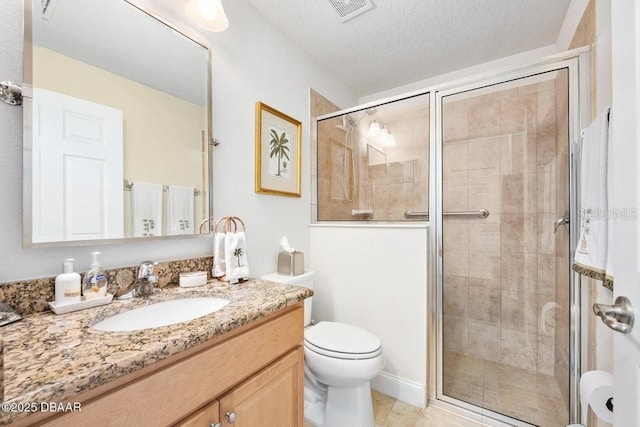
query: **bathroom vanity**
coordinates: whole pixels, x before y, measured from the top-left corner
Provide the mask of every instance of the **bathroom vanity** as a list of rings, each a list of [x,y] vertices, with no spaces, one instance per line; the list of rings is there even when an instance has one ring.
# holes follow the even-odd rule
[[[303,300],[313,294],[309,289],[280,285],[253,279],[246,283],[234,286],[213,281],[199,289],[171,288],[157,296],[125,302],[119,301],[105,307],[57,316],[50,313],[35,314],[16,324],[4,328],[5,360],[5,400],[16,405],[46,402],[81,402],[81,411],[62,413],[1,412],[0,424],[63,426],[140,425],[219,426],[236,425],[264,425],[303,426]],[[109,332],[92,329],[92,325],[109,316],[160,301],[212,295],[230,300],[230,304],[212,314],[191,321],[158,328],[129,332]]]

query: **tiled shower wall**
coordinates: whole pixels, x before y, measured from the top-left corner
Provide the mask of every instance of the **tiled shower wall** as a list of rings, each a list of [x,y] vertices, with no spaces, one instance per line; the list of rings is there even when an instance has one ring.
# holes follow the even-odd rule
[[[347,136],[346,132],[338,127],[342,122],[341,118],[337,117],[318,123],[317,173],[318,185],[317,192],[318,220],[358,220],[358,218],[352,218],[352,209],[357,209],[358,193],[358,188],[353,185],[353,162],[352,157],[355,153],[346,140]],[[355,142],[353,147],[357,150]]]
[[[396,138],[397,146],[384,148],[386,163],[375,165],[369,165],[369,156],[366,149],[361,149],[359,155],[360,174],[359,191],[359,209],[370,209],[374,211],[373,220],[397,221],[405,220],[404,212],[408,210],[428,212],[429,127],[429,108],[421,108],[392,116],[385,119],[385,124],[391,131]],[[361,142],[360,147],[366,146]]]
[[[311,168],[311,192],[312,196],[311,219],[335,215],[341,218],[347,216],[351,217],[352,202],[345,200],[331,200],[329,189],[331,185],[331,149],[333,145],[344,143],[345,132],[340,130],[335,126],[341,124],[341,120],[337,118],[331,120],[329,125],[318,126],[317,138],[312,138],[311,151],[311,165],[318,165]],[[338,111],[339,107],[311,88],[310,93],[310,101],[311,119]],[[324,141],[318,146],[318,140]],[[320,206],[322,211],[317,210]],[[321,166],[318,161],[322,162]]]
[[[556,96],[554,75],[550,80],[504,89],[494,87],[477,93],[472,97],[445,100],[443,115],[444,134],[443,163],[444,213],[485,209],[491,213],[487,219],[445,218],[443,229],[444,271],[444,345],[446,350],[470,355],[553,376],[554,364],[556,247],[553,226],[556,216]]]
[[[429,125],[428,95],[424,95],[422,106],[408,108],[401,112],[388,112],[389,106],[376,107],[376,116],[368,116],[365,111],[351,113],[348,117],[360,125],[347,133],[342,118],[338,117],[318,122],[317,141],[317,219],[321,221],[356,221],[360,220],[393,221],[405,221],[404,211],[428,211]],[[395,137],[397,146],[372,149],[368,144],[375,144],[367,139],[368,121],[375,119],[385,124]],[[369,216],[352,216],[352,210],[370,210],[373,214]],[[403,99],[396,103],[402,105]]]

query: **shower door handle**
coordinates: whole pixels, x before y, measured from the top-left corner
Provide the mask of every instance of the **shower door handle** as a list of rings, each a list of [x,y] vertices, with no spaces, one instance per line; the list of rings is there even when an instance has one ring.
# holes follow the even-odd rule
[[[616,298],[614,305],[596,304],[593,305],[593,312],[600,317],[603,322],[610,328],[617,332],[628,334],[633,327],[634,321],[634,313],[629,299],[623,296],[620,296]]]
[[[569,224],[570,222],[569,217],[568,219],[567,215],[556,220],[554,227],[554,234],[556,234],[559,226]]]

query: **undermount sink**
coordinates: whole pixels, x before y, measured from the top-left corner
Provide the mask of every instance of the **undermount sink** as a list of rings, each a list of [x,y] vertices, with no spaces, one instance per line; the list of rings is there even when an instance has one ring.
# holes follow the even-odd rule
[[[212,297],[197,297],[195,298],[187,298],[161,302],[135,309],[112,316],[101,321],[92,326],[93,329],[104,331],[117,332],[134,331],[171,325],[196,319],[203,316],[210,314],[221,309],[231,302],[225,299]]]

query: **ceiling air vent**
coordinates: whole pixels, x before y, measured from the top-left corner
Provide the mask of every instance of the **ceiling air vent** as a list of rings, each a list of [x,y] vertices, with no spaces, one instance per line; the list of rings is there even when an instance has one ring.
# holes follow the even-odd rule
[[[336,11],[340,16],[343,23],[373,8],[373,3],[369,0],[328,0],[331,5]]]

